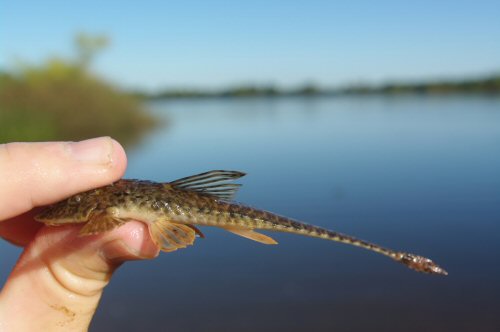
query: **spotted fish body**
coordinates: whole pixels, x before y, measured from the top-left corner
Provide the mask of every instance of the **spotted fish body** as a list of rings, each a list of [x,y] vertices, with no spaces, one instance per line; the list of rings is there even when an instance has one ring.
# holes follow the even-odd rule
[[[168,183],[161,183],[139,180],[120,180],[110,185],[84,192],[50,206],[34,219],[49,225],[60,225],[78,223],[85,223],[80,232],[81,235],[95,234],[111,230],[130,220],[138,220],[147,224],[153,241],[164,251],[173,251],[192,244],[197,236],[205,237],[196,226],[213,226],[225,229],[235,234],[266,244],[277,244],[275,240],[254,230],[265,230],[292,233],[344,243],[364,248],[382,254],[402,263],[415,270],[428,273],[446,275],[446,271],[427,258],[409,253],[394,251],[366,241],[271,213],[235,203],[232,199],[240,185],[230,182],[246,174],[234,171],[212,171],[184,178]]]

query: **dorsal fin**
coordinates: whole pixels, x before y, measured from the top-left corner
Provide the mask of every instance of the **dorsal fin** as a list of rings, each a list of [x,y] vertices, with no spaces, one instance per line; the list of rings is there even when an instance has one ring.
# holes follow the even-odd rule
[[[191,176],[179,179],[170,183],[173,187],[184,190],[194,191],[205,194],[211,195],[221,199],[230,200],[234,197],[241,184],[229,183],[226,182],[239,178],[245,175],[245,173],[237,171],[214,170],[212,171],[206,172]]]

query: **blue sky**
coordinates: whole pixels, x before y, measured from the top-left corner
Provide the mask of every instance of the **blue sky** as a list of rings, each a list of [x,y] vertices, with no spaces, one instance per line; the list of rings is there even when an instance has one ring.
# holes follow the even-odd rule
[[[218,88],[236,84],[277,84],[288,88],[308,82],[334,86],[360,82],[378,83],[390,80],[411,80],[469,76],[500,72],[500,1],[313,1],[146,1],[44,1],[0,0],[0,68],[8,68],[17,57],[33,62],[39,62],[53,54],[72,56],[72,38],[76,32],[105,33],[111,37],[113,45],[96,59],[93,70],[125,87],[155,89],[165,87],[193,87]]]

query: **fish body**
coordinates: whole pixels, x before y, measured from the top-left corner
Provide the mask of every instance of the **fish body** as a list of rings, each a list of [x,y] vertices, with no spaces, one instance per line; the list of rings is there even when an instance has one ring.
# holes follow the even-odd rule
[[[385,255],[415,270],[428,273],[446,275],[446,271],[429,259],[418,255],[392,250],[351,236],[308,224],[272,213],[234,202],[232,199],[240,185],[230,182],[245,175],[241,172],[231,171],[211,171],[165,183],[160,183],[151,181],[122,179],[110,185],[87,191],[70,197],[49,207],[34,218],[39,221],[54,226],[68,224],[85,223],[80,232],[81,235],[95,234],[111,230],[130,220],[137,220],[147,224],[153,241],[164,251],[169,252],[193,244],[197,236],[204,237],[198,226],[215,226],[252,240],[266,244],[277,244],[275,240],[254,230],[265,230],[292,233],[344,243],[360,247]]]

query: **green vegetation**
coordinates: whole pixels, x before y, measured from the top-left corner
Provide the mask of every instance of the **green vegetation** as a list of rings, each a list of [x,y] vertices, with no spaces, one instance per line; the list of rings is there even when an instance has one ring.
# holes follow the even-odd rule
[[[335,89],[321,88],[312,84],[307,84],[296,89],[282,89],[272,86],[242,86],[216,91],[192,90],[187,89],[181,90],[167,90],[152,94],[151,93],[139,92],[133,93],[138,97],[152,99],[179,98],[234,97],[264,97],[287,96],[323,96],[356,95],[381,94],[387,95],[408,94],[449,94],[453,93],[466,94],[476,93],[489,94],[500,94],[500,75],[485,78],[456,81],[445,81],[421,83],[396,83],[377,86],[371,85],[358,85]]]
[[[91,73],[88,67],[96,53],[104,48],[110,42],[104,37],[94,37],[81,34],[76,37],[77,59],[52,58],[41,65],[31,65],[21,64],[11,71],[0,74],[0,142],[19,141],[64,140],[78,140],[91,137],[105,135],[113,136],[125,144],[132,144],[145,132],[157,124],[157,120],[144,110],[138,99],[122,92]]]
[[[477,79],[449,81],[442,81],[419,83],[409,83],[405,84],[401,83],[392,84],[388,84],[380,86],[355,86],[339,90],[338,93],[349,94],[404,94],[408,93],[425,94],[449,94],[453,93],[468,94],[474,93],[491,94],[500,94],[500,75],[493,76]]]

